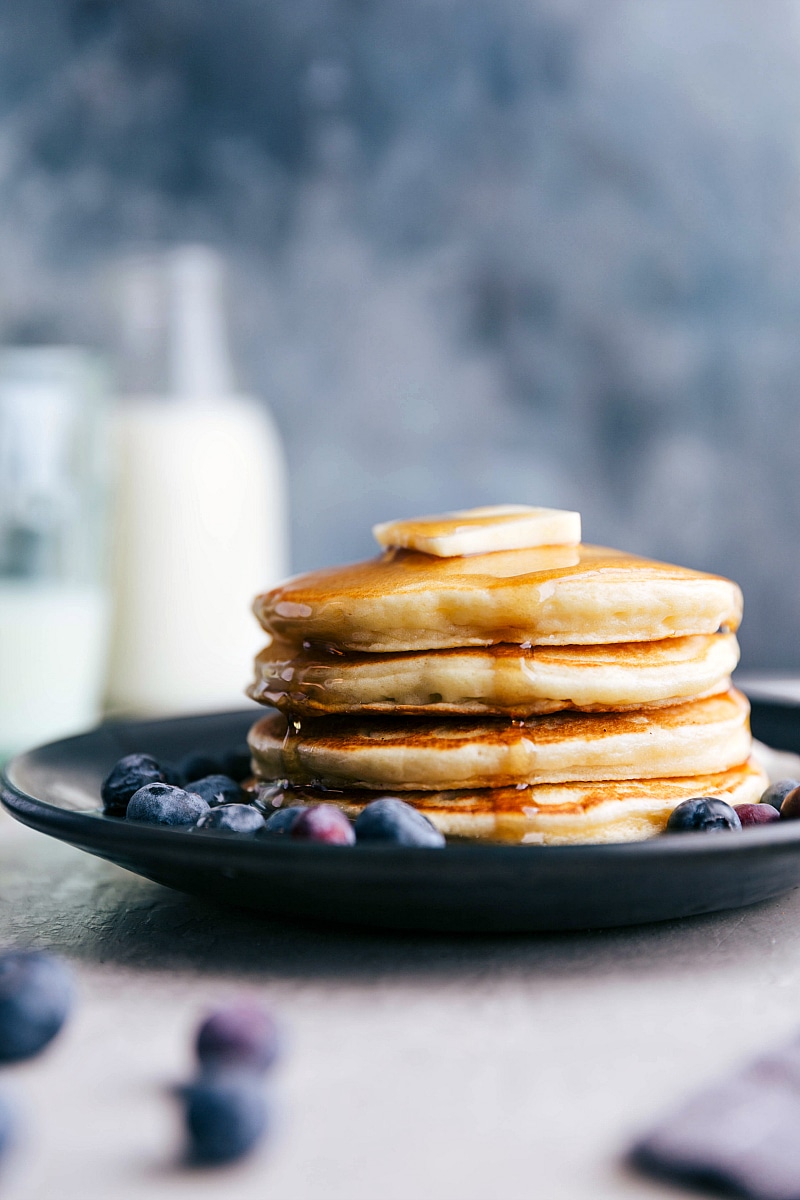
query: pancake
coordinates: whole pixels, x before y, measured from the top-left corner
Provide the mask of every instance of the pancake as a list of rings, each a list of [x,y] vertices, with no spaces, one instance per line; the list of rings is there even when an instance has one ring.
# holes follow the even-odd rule
[[[723,771],[746,760],[750,753],[749,706],[744,696],[732,689],[725,694],[663,708],[621,713],[561,713],[519,721],[491,717],[480,721],[354,717],[334,717],[289,721],[281,713],[264,718],[252,728],[249,739],[255,773],[263,779],[285,779],[292,783],[410,791],[514,786],[519,784],[628,779],[698,775]]]
[[[447,836],[547,845],[641,840],[662,833],[672,810],[683,800],[698,796],[717,796],[732,805],[757,802],[768,784],[766,773],[752,760],[723,772],[683,778],[639,779],[615,782],[543,784],[517,788],[476,789],[434,792],[424,791],[402,792],[402,799],[421,811]],[[273,800],[284,806],[294,803],[332,802],[354,819],[377,794],[358,790],[334,792],[320,789],[304,788],[275,793]]]
[[[297,576],[256,599],[254,611],[268,633],[298,645],[308,643],[375,653],[484,646],[500,643],[543,645],[585,645],[659,640],[670,637],[714,633],[723,626],[735,632],[741,619],[742,599],[738,586],[727,579],[598,547],[580,545],[493,552],[460,558],[438,558],[413,551],[389,550],[374,560]]]
[[[608,711],[669,704],[726,691],[739,656],[735,634],[716,634],[612,645],[521,648],[506,643],[489,647],[390,654],[341,654],[312,647],[298,650],[285,642],[275,642],[256,659],[256,680],[248,693],[259,702],[273,704],[292,715],[311,716],[334,713],[459,714],[491,714],[524,717],[563,710]]]

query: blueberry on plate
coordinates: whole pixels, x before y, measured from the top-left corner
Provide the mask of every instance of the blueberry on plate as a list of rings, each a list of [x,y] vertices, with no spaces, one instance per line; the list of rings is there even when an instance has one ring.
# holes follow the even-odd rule
[[[217,831],[248,835],[253,835],[265,828],[264,818],[257,810],[247,804],[228,804],[218,806],[213,808],[198,821],[198,828]]]
[[[221,1164],[234,1161],[253,1151],[266,1133],[268,1125],[268,1112],[262,1084],[255,1076],[247,1073],[204,1076],[182,1090],[191,1161],[200,1164]]]
[[[278,1057],[279,1043],[277,1025],[268,1011],[254,1002],[244,1001],[213,1011],[201,1025],[197,1033],[196,1046],[197,1057],[203,1069],[216,1071],[229,1068],[246,1069],[263,1072],[272,1066]]]
[[[178,770],[184,784],[192,783],[203,778],[220,773],[220,764],[218,760],[208,755],[195,753],[185,756],[178,765]]]
[[[445,837],[426,817],[404,801],[394,797],[383,797],[370,803],[362,810],[355,822],[356,841],[377,841],[410,846],[444,847]]]
[[[240,804],[243,800],[243,793],[239,784],[229,777],[221,774],[214,774],[195,781],[190,786],[191,793],[201,796],[212,807],[224,804]]]
[[[297,816],[304,811],[306,806],[296,806],[275,810],[266,820],[264,830],[265,834],[283,835],[288,834]]]
[[[787,793],[784,798],[780,810],[780,815],[782,819],[794,820],[800,818],[800,785]]]
[[[177,787],[161,783],[154,783],[139,789],[131,799],[127,811],[127,820],[167,826],[195,826],[200,818],[210,811],[209,805],[201,797]]]
[[[290,828],[289,835],[295,839],[321,843],[344,845],[353,845],[356,839],[353,827],[343,812],[333,804],[319,804],[311,807],[306,807],[297,815]]]
[[[74,997],[72,977],[68,968],[57,956],[37,951],[11,951],[0,954],[0,1061],[9,1062],[28,1058],[40,1052],[61,1030],[72,1008]],[[2,1121],[0,1121],[0,1141],[2,1141]]]
[[[783,801],[788,794],[796,788],[800,786],[800,780],[786,778],[771,784],[763,794],[760,803],[770,805],[780,811]]]
[[[770,803],[761,803],[736,805],[734,808],[740,820],[742,827],[761,825],[779,820],[781,814]]]
[[[134,793],[147,784],[166,782],[166,775],[164,769],[152,756],[144,754],[131,754],[118,761],[102,784],[101,791],[104,811],[109,815],[124,816],[129,802]]]
[[[671,833],[692,831],[715,832],[730,830],[741,830],[741,822],[734,808],[719,798],[709,797],[698,797],[684,801],[673,810],[667,822],[666,831]]]

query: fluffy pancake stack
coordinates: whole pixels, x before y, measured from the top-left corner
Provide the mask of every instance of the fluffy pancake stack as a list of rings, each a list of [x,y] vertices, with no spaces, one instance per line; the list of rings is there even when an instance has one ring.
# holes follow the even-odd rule
[[[672,809],[685,798],[713,794],[733,804],[757,801],[767,782],[751,760],[747,700],[731,687],[742,602],[738,587],[726,579],[580,543],[578,514],[508,507],[398,523],[375,531],[387,548],[376,560],[296,577],[256,600],[255,612],[273,640],[257,660],[252,698],[281,710],[257,722],[250,737],[255,772],[262,780],[284,781],[294,800],[335,802],[353,817],[377,795],[396,794],[419,809],[448,835],[556,844],[641,839],[662,830]]]

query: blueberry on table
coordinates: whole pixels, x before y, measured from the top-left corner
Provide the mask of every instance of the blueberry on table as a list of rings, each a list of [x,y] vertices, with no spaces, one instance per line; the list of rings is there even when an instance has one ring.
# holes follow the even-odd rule
[[[272,1017],[263,1007],[251,1002],[240,1002],[220,1009],[210,1014],[197,1031],[196,1049],[198,1060],[204,1069],[219,1070],[233,1068],[263,1072],[272,1066],[278,1057],[279,1043],[277,1027]]]
[[[444,847],[445,837],[426,817],[404,801],[394,797],[383,797],[368,804],[359,815],[355,823],[356,841],[377,841],[410,846]]]
[[[72,1008],[74,993],[71,972],[57,956],[37,951],[11,951],[0,954],[0,1061],[14,1061],[28,1058],[40,1052],[61,1030]],[[2,1138],[2,1122],[0,1118],[0,1142]]]
[[[353,827],[343,812],[333,804],[321,804],[304,808],[293,821],[289,833],[291,838],[321,843],[344,845],[354,845],[356,838]]]
[[[268,834],[283,835],[289,833],[294,822],[298,815],[304,811],[306,806],[292,806],[274,811],[266,820],[264,832]]]
[[[786,778],[771,784],[763,794],[760,803],[773,806],[776,810],[780,811],[783,801],[789,792],[800,786],[800,780]]]
[[[741,822],[734,808],[719,798],[709,797],[699,797],[686,800],[677,806],[670,815],[666,828],[667,833],[698,831],[709,832],[718,832],[728,830],[741,830]]]
[[[252,1152],[266,1133],[268,1125],[268,1113],[266,1101],[260,1081],[250,1074],[209,1075],[183,1089],[187,1130],[189,1137],[191,1159],[194,1163],[211,1165],[232,1162]]]
[[[204,799],[180,788],[161,783],[154,783],[139,789],[130,800],[127,812],[127,820],[167,826],[195,826],[200,818],[210,811],[210,807]]]
[[[220,773],[220,762],[211,756],[203,754],[192,754],[184,757],[177,766],[184,784],[192,783],[203,778]]]
[[[771,804],[762,802],[753,804],[742,804],[733,807],[739,817],[742,827],[767,824],[779,820],[781,814]]]
[[[217,831],[248,835],[253,835],[265,828],[264,818],[257,810],[247,804],[228,804],[219,806],[213,808],[198,821],[198,828]]]
[[[124,816],[130,799],[139,789],[148,784],[166,782],[166,775],[164,769],[152,756],[143,754],[131,754],[118,761],[102,784],[101,791],[104,811],[109,815]]]
[[[192,782],[188,790],[195,794],[200,796],[212,807],[223,804],[240,804],[243,800],[243,793],[239,784],[229,777],[219,774],[214,774]]]

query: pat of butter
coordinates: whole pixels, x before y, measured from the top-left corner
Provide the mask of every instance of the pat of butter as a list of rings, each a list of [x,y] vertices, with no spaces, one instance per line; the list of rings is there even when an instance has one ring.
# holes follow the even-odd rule
[[[578,544],[581,540],[581,520],[579,512],[518,505],[503,505],[478,508],[431,516],[388,522],[373,527],[373,534],[381,547],[411,549],[438,557],[465,556],[505,550],[533,548],[541,546]]]

